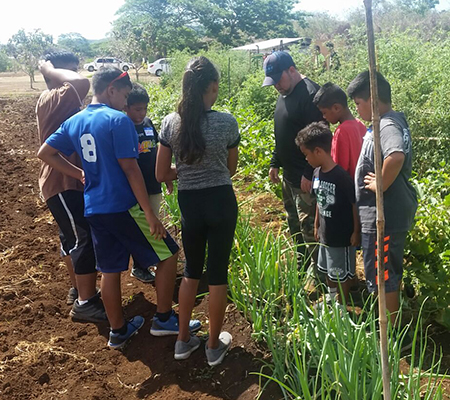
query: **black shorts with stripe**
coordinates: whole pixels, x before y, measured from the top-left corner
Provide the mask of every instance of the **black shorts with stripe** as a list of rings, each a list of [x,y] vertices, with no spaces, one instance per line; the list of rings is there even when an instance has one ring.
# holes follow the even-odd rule
[[[69,190],[60,193],[48,199],[46,203],[59,227],[59,234],[61,242],[61,255],[64,256],[70,255],[73,263],[75,273],[80,275],[92,273],[96,272],[96,263],[90,228],[87,220],[84,216],[84,201],[83,192],[73,190]]]
[[[407,232],[396,232],[394,233],[385,233],[383,248],[384,253],[385,281],[385,289],[386,293],[397,292],[399,290],[403,274],[403,260],[404,250]],[[378,289],[378,281],[377,256],[378,246],[376,233],[361,233],[361,246],[363,250],[363,254],[366,283],[370,293],[375,293]]]

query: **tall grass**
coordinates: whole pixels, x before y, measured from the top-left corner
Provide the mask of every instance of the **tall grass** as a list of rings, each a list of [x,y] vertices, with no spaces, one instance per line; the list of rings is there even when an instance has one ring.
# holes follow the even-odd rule
[[[252,226],[248,215],[240,218],[236,231],[235,244],[229,276],[231,298],[252,323],[256,338],[265,342],[272,356],[270,367],[273,375],[262,374],[278,383],[286,399],[314,399],[371,400],[382,399],[382,380],[377,321],[373,302],[368,299],[359,315],[350,314],[337,304],[332,307],[314,310],[305,291],[307,276],[298,273],[295,254],[288,241],[283,235]],[[399,334],[389,329],[389,345],[392,399],[442,399],[441,381],[439,376],[440,360],[434,353],[431,367],[425,368],[427,340],[426,332],[421,329],[420,316],[415,327],[412,354],[410,360],[411,366],[406,374],[400,372],[401,355],[399,338],[408,334],[406,329]]]

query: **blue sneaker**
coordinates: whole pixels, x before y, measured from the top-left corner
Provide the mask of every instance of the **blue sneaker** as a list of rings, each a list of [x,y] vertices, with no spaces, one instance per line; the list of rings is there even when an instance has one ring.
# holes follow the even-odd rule
[[[109,336],[108,346],[115,349],[122,349],[133,335],[137,334],[139,329],[143,326],[145,321],[143,317],[139,316],[136,316],[127,321],[127,332],[122,335],[118,333],[113,333],[111,329]]]
[[[179,331],[179,327],[178,316],[173,310],[172,314],[169,319],[165,323],[159,320],[156,315],[153,318],[152,327],[151,325],[150,333],[155,336],[159,336],[178,335]],[[200,330],[202,326],[200,320],[190,320],[189,325],[190,332],[194,333]]]

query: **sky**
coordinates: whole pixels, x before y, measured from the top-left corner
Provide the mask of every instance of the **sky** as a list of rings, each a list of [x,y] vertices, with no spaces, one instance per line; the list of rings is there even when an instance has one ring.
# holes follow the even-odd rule
[[[9,38],[20,29],[30,31],[40,28],[44,33],[53,35],[54,42],[60,34],[76,32],[88,39],[103,39],[109,31],[116,12],[123,5],[125,0],[81,0],[66,2],[59,0],[2,0],[2,10],[0,14],[0,44],[6,44]],[[307,11],[315,11],[328,12],[332,15],[343,16],[349,10],[363,5],[363,0],[348,0],[344,2],[333,0],[300,0],[299,9]],[[441,0],[437,10],[450,9],[450,0]]]
[[[0,43],[5,44],[9,38],[23,28],[26,32],[39,28],[45,33],[53,35],[54,42],[60,34],[76,32],[88,39],[102,39],[110,29],[111,23],[115,18],[116,11],[124,4],[124,0],[78,0],[74,1],[54,0],[3,0],[0,15]]]

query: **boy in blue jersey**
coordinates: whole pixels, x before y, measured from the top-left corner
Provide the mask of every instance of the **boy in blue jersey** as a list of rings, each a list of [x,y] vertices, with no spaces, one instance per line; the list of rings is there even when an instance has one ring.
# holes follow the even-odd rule
[[[45,141],[37,156],[54,168],[85,183],[85,213],[91,228],[98,269],[103,273],[101,285],[102,297],[111,328],[108,346],[120,349],[144,325],[144,319],[138,315],[128,321],[124,319],[121,301],[120,273],[127,270],[130,254],[143,265],[157,265],[156,287],[157,293],[157,310],[152,323],[151,333],[158,336],[178,334],[178,320],[172,309],[172,297],[175,283],[178,246],[169,235],[151,208],[142,175],[137,162],[138,152],[138,140],[134,124],[122,111],[132,86],[129,76],[116,68],[105,68],[95,74],[92,80],[94,95],[91,103],[86,109],[64,122],[58,130]],[[80,155],[83,169],[78,168],[60,156],[60,152],[66,155],[76,152]],[[200,321],[190,321],[192,331],[200,329]]]

